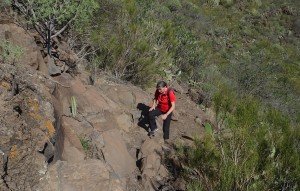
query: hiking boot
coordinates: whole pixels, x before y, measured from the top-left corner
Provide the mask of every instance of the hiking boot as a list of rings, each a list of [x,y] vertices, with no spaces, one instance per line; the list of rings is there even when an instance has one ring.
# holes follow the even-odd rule
[[[149,136],[154,136],[156,134],[154,133],[158,131],[158,128],[157,128],[155,129],[154,130],[149,132]]]
[[[164,139],[164,144],[166,145],[170,145],[170,140],[168,139]]]
[[[171,141],[168,139],[164,139],[164,144],[162,145],[162,149],[165,153],[166,154],[170,154],[172,151],[172,147],[173,149]]]
[[[171,150],[171,147],[170,140],[166,139],[164,139],[164,144],[162,146],[163,151],[167,152],[168,154]]]
[[[151,130],[151,128],[148,129],[149,132],[154,132],[158,131],[158,128],[157,128],[152,131]]]

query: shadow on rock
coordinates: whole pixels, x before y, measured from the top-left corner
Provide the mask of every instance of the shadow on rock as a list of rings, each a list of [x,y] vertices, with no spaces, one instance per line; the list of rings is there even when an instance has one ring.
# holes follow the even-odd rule
[[[137,125],[140,127],[141,127],[147,131],[148,132],[149,121],[148,120],[148,114],[150,107],[142,103],[138,103],[137,105],[137,109],[141,111],[141,116],[139,117]]]

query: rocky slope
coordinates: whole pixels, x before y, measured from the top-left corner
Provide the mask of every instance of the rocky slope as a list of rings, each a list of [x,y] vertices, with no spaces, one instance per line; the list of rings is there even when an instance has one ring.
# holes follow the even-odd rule
[[[50,191],[59,190],[68,191],[83,190],[94,191],[139,190],[177,190],[184,189],[184,181],[178,179],[174,181],[172,172],[165,159],[166,154],[170,156],[174,151],[171,145],[167,146],[163,144],[161,127],[162,121],[158,119],[160,129],[155,137],[150,139],[147,134],[148,127],[146,114],[150,104],[155,89],[143,90],[130,84],[116,81],[104,75],[97,78],[93,85],[89,85],[89,74],[82,69],[76,77],[65,72],[65,65],[74,61],[77,57],[61,42],[57,50],[59,58],[49,58],[42,54],[32,34],[15,25],[1,22],[0,27],[0,36],[17,44],[27,50],[21,63],[16,66],[5,63],[0,63],[0,118],[1,122],[0,131],[1,152],[0,185],[1,190],[31,190]],[[174,82],[172,86],[175,90],[178,99],[176,107],[176,114],[171,124],[171,143],[190,144],[193,137],[202,135],[203,131],[202,123],[206,121],[213,121],[210,114],[204,112],[192,101],[185,95],[189,92]],[[71,112],[71,96],[76,97],[77,113],[74,117]],[[47,72],[51,73],[55,70],[56,77],[50,77]]]

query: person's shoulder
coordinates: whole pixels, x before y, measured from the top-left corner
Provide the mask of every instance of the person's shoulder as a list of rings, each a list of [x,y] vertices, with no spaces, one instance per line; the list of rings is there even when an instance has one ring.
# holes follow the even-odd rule
[[[170,93],[174,94],[175,95],[174,89],[170,87],[169,86],[167,91]]]
[[[174,91],[175,90],[171,88],[167,91],[169,91],[169,97],[171,98],[175,98],[176,100],[176,96]]]

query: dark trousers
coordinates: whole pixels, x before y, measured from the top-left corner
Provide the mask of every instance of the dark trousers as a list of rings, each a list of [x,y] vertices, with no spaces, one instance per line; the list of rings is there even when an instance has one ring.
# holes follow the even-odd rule
[[[161,112],[159,108],[156,108],[156,109],[149,112],[149,123],[151,131],[155,130],[157,128],[156,121],[156,116],[159,116],[166,113]],[[163,122],[163,138],[165,139],[169,139],[170,124],[172,115],[172,113],[171,112]]]

